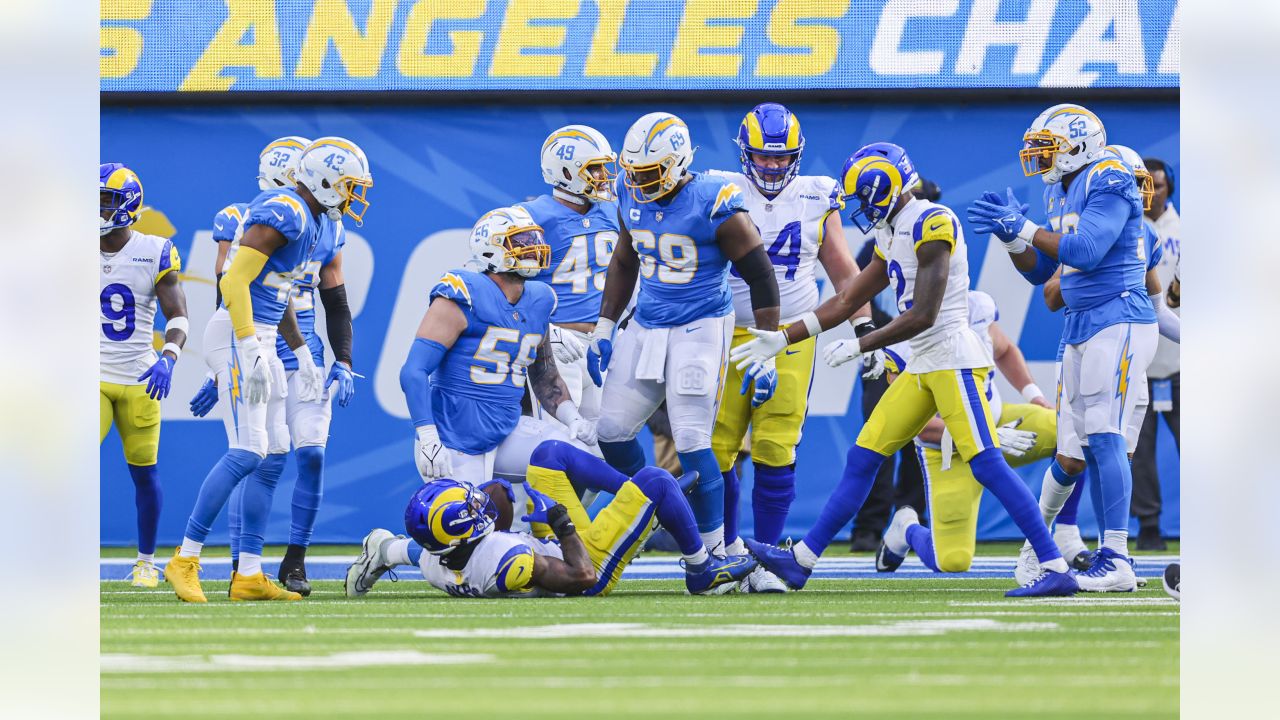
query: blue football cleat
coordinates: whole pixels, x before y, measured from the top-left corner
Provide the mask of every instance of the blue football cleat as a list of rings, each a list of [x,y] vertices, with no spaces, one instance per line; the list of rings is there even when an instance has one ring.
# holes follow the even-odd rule
[[[758,565],[755,559],[747,555],[738,555],[722,558],[711,555],[707,561],[697,566],[684,564],[686,575],[686,586],[689,593],[694,595],[703,594],[722,585],[739,582],[746,578]]]
[[[792,551],[746,538],[745,543],[748,549],[766,570],[774,574],[793,590],[801,590],[809,578],[812,570],[801,565],[796,560]]]
[[[1038,597],[1071,596],[1080,590],[1079,586],[1075,578],[1070,572],[1061,572],[1045,571],[1035,579],[1005,593],[1005,597]]]

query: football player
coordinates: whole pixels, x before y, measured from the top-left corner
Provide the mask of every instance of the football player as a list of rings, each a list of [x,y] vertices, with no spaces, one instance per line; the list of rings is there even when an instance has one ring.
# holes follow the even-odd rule
[[[278,337],[276,350],[287,375],[288,392],[284,417],[299,473],[294,485],[289,542],[277,575],[286,588],[306,596],[311,592],[305,569],[305,557],[322,497],[324,459],[332,413],[331,390],[336,383],[336,400],[344,408],[354,396],[354,374],[351,366],[352,324],[342,271],[342,248],[345,243],[345,226],[338,222],[336,234],[322,236],[300,278],[294,283],[290,303],[295,315],[303,354],[311,356],[306,371],[323,366],[324,346],[315,330],[315,303],[317,291],[326,311],[326,327],[335,358],[320,395],[312,400],[304,400],[303,373],[299,373],[299,356],[282,331]],[[272,141],[259,155],[259,186],[263,191],[288,186],[309,139],[291,136]],[[214,238],[219,242],[218,277],[234,256],[242,231],[243,212],[233,203],[216,216]],[[238,568],[238,555],[242,521],[242,495],[248,482],[237,485],[228,503],[234,569]],[[283,471],[288,447],[272,448],[254,472],[274,487]],[[197,417],[205,415],[217,402],[215,379],[209,378],[192,401],[192,411]]]
[[[744,203],[766,249],[779,290],[781,326],[788,325],[818,305],[819,294],[814,268],[820,262],[834,286],[840,289],[859,272],[846,243],[839,213],[844,203],[834,178],[799,175],[805,140],[797,117],[781,104],[764,102],[751,110],[742,121],[737,138],[742,172],[709,171],[709,175],[723,177],[742,190]],[[725,483],[725,538],[730,555],[747,552],[738,535],[739,478],[733,466],[749,425],[754,478],[751,498],[756,541],[777,543],[795,494],[796,448],[800,440],[814,368],[816,339],[810,338],[792,346],[776,359],[776,385],[771,398],[761,400],[769,389],[764,382],[748,383],[743,372],[729,365],[711,443]],[[735,322],[733,347],[748,341],[755,321],[749,286],[731,269],[729,281],[733,296]],[[784,592],[785,586],[760,568],[750,578],[750,590]],[[866,333],[872,328],[869,305],[853,318],[855,332]]]
[[[448,478],[476,488],[497,475],[510,480],[523,479],[532,451],[544,438],[569,439],[558,426],[520,413],[527,374],[532,393],[578,441],[590,446],[595,440],[594,424],[582,417],[556,367],[547,326],[556,308],[556,294],[547,284],[530,280],[549,266],[550,252],[542,230],[522,206],[493,209],[477,221],[470,235],[471,265],[483,270],[454,270],[445,274],[430,291],[430,303],[399,376],[415,430],[415,464],[424,482]]]
[[[303,151],[295,174],[296,186],[265,191],[249,204],[239,247],[220,281],[224,304],[211,318],[205,332],[206,360],[216,375],[215,385],[229,388],[230,400],[222,409],[230,448],[203,481],[180,548],[164,572],[180,598],[190,602],[206,602],[198,577],[200,552],[213,522],[235,488],[258,467],[268,453],[282,456],[289,449],[288,431],[284,421],[288,383],[276,348],[277,331],[297,282],[306,275],[317,246],[336,246],[344,214],[360,223],[369,206],[367,194],[373,183],[365,153],[357,146],[344,138],[327,137],[316,140]],[[233,600],[299,600],[301,594],[283,589],[268,580],[261,569],[263,537],[274,486],[270,473],[259,473],[244,488],[242,500],[242,528],[238,566],[232,575],[230,595]],[[298,352],[298,395],[302,401],[313,401],[323,393],[324,380],[309,352]],[[277,479],[281,470],[271,469]]]
[[[685,548],[697,550],[684,556],[686,589],[696,595],[743,580],[757,564],[750,557],[716,558],[706,551],[680,484],[668,471],[647,466],[630,479],[589,453],[564,442],[551,440],[539,444],[530,456],[527,474],[532,511],[522,519],[532,524],[533,533],[511,532],[496,526],[504,508],[494,506],[510,503],[510,494],[481,492],[471,485],[448,479],[431,480],[413,495],[404,514],[408,539],[377,528],[364,538],[362,554],[348,570],[344,589],[349,597],[364,596],[380,576],[399,565],[418,565],[430,584],[454,597],[528,597],[573,595],[596,596],[609,594],[659,522]],[[579,500],[574,486],[612,495],[612,499],[592,520]]]
[[[646,464],[636,434],[665,398],[677,453],[683,468],[700,476],[690,500],[705,543],[716,555],[724,555],[724,481],[710,444],[734,325],[733,296],[727,280],[731,263],[747,285],[756,328],[775,330],[779,315],[779,292],[773,266],[746,211],[742,189],[725,178],[689,171],[694,149],[688,126],[677,116],[657,111],[639,118],[626,133],[620,158],[625,193],[619,194],[619,239],[609,266],[599,317],[589,342],[588,369],[594,382],[603,386],[599,426],[600,448],[611,466],[632,477]],[[778,383],[772,359],[750,372],[743,381],[754,388],[757,404],[768,400]],[[626,330],[615,336],[614,330],[639,278],[637,308]]]
[[[180,259],[176,248],[165,238],[143,234],[130,228],[138,219],[143,201],[143,187],[136,173],[120,163],[103,163],[100,167],[100,445],[114,423],[118,431],[135,490],[138,532],[138,556],[131,573],[133,587],[153,588],[158,586],[158,572],[154,562],[155,543],[163,496],[158,474],[157,461],[161,419],[160,400],[168,395],[174,368],[189,332],[185,296],[179,279]],[[159,355],[153,350],[154,325],[157,303],[165,318],[164,344]]]
[[[614,189],[616,158],[607,139],[595,129],[584,125],[569,125],[553,131],[544,142],[540,155],[543,177],[553,190],[518,206],[527,210],[537,225],[543,228],[551,252],[550,265],[533,279],[549,284],[555,292],[557,301],[549,336],[558,371],[582,415],[591,422],[599,419],[600,389],[590,379],[586,368],[585,343],[599,314],[606,273],[618,235],[618,212]],[[548,409],[545,413],[535,399],[535,416],[554,420]]]
[[[990,194],[970,205],[969,218],[977,231],[994,233],[1004,244],[1016,268],[1035,284],[1044,283],[1062,265],[1061,291],[1067,308],[1059,406],[1066,409],[1058,428],[1070,423],[1099,487],[1105,521],[1102,549],[1095,555],[1092,567],[1077,577],[1082,591],[1134,591],[1137,585],[1127,548],[1131,472],[1126,456],[1125,425],[1140,397],[1134,384],[1154,356],[1158,331],[1156,314],[1145,288],[1146,254],[1143,240],[1142,201],[1131,168],[1107,149],[1105,128],[1097,116],[1082,106],[1062,103],[1042,112],[1025,133],[1020,158],[1026,176],[1040,175],[1046,185],[1044,196],[1050,231],[1027,219],[1016,202]]]
[[[993,493],[1036,548],[1045,571],[1037,580],[1005,593],[1010,596],[1070,595],[1078,588],[1041,518],[1033,497],[1003,457],[985,390],[992,362],[991,352],[969,325],[967,248],[958,221],[950,208],[914,197],[910,190],[919,179],[904,149],[890,143],[874,143],[859,150],[846,161],[841,177],[844,200],[858,203],[850,217],[865,233],[875,229],[876,253],[868,268],[832,298],[782,332],[752,328],[754,339],[734,349],[733,358],[742,369],[760,365],[793,343],[841,323],[892,282],[901,314],[883,327],[859,338],[835,342],[824,349],[824,358],[832,367],[860,358],[864,353],[910,339],[913,365],[893,382],[866,422],[848,456],[843,478],[824,508],[816,525],[790,551],[750,540],[746,543],[760,563],[794,589],[802,588],[823,551],[863,504],[882,462],[919,434],[935,414],[940,414],[957,450],[980,484]]]

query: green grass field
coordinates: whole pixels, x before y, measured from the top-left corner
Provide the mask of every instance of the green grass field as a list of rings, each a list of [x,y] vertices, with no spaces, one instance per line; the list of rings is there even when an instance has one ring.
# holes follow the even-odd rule
[[[1178,709],[1179,608],[1154,582],[1134,595],[1015,601],[1001,597],[1012,581],[923,579],[813,581],[802,593],[689,598],[678,581],[626,580],[608,599],[452,600],[420,581],[392,583],[385,579],[363,600],[347,600],[338,581],[319,581],[311,598],[298,603],[242,604],[225,601],[226,582],[205,582],[209,605],[183,605],[166,588],[138,592],[123,582],[101,583],[102,714],[112,718],[296,717],[301,718],[504,718],[513,717],[794,718],[1044,718],[1177,717]]]

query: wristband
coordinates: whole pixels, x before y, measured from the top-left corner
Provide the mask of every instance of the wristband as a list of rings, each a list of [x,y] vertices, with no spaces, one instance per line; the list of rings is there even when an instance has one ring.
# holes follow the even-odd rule
[[[165,329],[166,335],[169,330],[180,330],[189,336],[189,322],[187,317],[183,316],[179,316],[177,317],[171,318],[166,321]]]
[[[1008,242],[1001,241],[1002,245],[1010,255],[1017,255],[1026,251],[1029,246],[1028,243],[1019,236]]]
[[[162,356],[166,352],[173,352],[175,362],[180,356],[182,351],[181,347],[174,343],[168,341],[162,348],[161,352]]]
[[[592,337],[598,339],[610,339],[617,323],[613,320],[602,316],[596,321],[595,327],[592,333]]]
[[[816,337],[823,331],[819,320],[814,312],[808,312],[799,319],[805,327],[810,337]]]
[[[567,400],[559,404],[555,412],[555,419],[565,426],[571,425],[575,421],[583,419],[578,409],[572,400]]]
[[[1025,220],[1024,223],[1018,231],[1017,238],[1025,243],[1030,243],[1034,238],[1035,233],[1041,228],[1030,220]]]
[[[1021,396],[1028,402],[1030,402],[1036,398],[1045,396],[1043,392],[1033,381],[1021,389]]]
[[[558,504],[548,509],[547,514],[548,520],[548,524],[557,538],[562,538],[576,533],[576,528],[571,519],[566,508],[562,504]]]
[[[873,321],[869,318],[865,317],[851,319],[850,322],[855,332],[855,336],[860,338],[868,334],[876,329]]]

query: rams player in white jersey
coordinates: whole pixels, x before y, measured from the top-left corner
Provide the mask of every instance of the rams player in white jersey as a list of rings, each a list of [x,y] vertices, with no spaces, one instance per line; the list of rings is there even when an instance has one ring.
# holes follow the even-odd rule
[[[770,331],[777,327],[779,294],[773,267],[743,204],[743,190],[723,177],[689,171],[694,149],[688,126],[675,115],[655,111],[638,119],[626,133],[619,161],[627,192],[619,195],[619,239],[611,260],[600,311],[588,355],[588,371],[603,388],[599,428],[600,448],[610,465],[631,476],[644,467],[644,453],[635,438],[640,428],[665,399],[676,449],[683,469],[700,474],[690,500],[706,545],[717,555],[724,553],[724,481],[710,444],[734,325],[733,297],[727,281],[731,264],[748,286],[756,326]],[[762,403],[776,387],[776,371],[763,364],[750,378]],[[634,316],[626,329],[615,338],[613,333],[638,280],[640,287]]]
[[[764,102],[751,110],[742,121],[737,138],[742,172],[711,171],[707,174],[724,177],[743,190],[744,204],[763,241],[779,287],[781,327],[789,324],[818,306],[819,292],[814,269],[820,261],[832,283],[839,289],[859,273],[845,240],[840,214],[844,201],[834,178],[799,175],[805,140],[798,118],[781,104]],[[738,534],[739,479],[733,466],[749,425],[754,476],[752,495],[755,540],[772,544],[779,540],[795,493],[796,451],[806,414],[815,358],[816,339],[809,338],[792,346],[776,358],[776,390],[764,401],[737,368],[729,365],[711,445],[725,480],[725,538],[729,554],[746,553]],[[749,287],[733,270],[728,281],[733,294],[735,322],[733,346],[747,342],[755,322]],[[751,576],[750,590],[784,591],[785,587],[761,568]],[[870,332],[870,307],[864,307],[854,321],[858,332]]]
[[[284,316],[296,283],[307,273],[316,248],[336,241],[344,214],[360,222],[369,206],[367,193],[373,182],[365,153],[345,138],[325,137],[315,141],[304,150],[295,173],[296,186],[265,191],[250,203],[239,247],[220,282],[224,305],[211,318],[205,332],[206,361],[217,376],[216,384],[231,391],[223,413],[230,449],[203,481],[179,550],[166,568],[165,576],[183,601],[206,602],[198,577],[200,554],[211,525],[235,488],[254,472],[268,454],[278,455],[288,450],[289,439],[284,417],[289,390],[285,370],[276,349],[277,327]],[[243,492],[239,567],[233,574],[230,593],[232,600],[299,600],[302,595],[282,589],[266,579],[261,566],[263,538],[274,487],[268,475],[256,475]],[[300,352],[298,391],[301,400],[313,400],[322,394],[324,381],[308,352]]]
[[[876,254],[867,269],[837,295],[781,332],[752,328],[754,339],[734,349],[732,358],[746,369],[771,359],[791,344],[843,322],[877,293],[892,283],[901,314],[884,327],[858,338],[833,343],[824,350],[825,361],[834,366],[858,359],[866,352],[910,339],[913,365],[892,383],[864,426],[848,456],[843,478],[824,508],[816,524],[791,551],[750,540],[746,544],[763,565],[795,590],[804,586],[823,551],[863,504],[882,462],[919,434],[935,414],[940,414],[963,461],[968,462],[975,478],[998,498],[1037,551],[1046,572],[1031,583],[1008,592],[1009,596],[1070,595],[1078,589],[1040,516],[1033,497],[1003,458],[985,390],[993,360],[990,351],[969,325],[967,250],[958,220],[949,208],[914,197],[910,190],[919,179],[904,149],[890,143],[873,143],[850,156],[841,175],[845,200],[858,203],[851,218],[863,231],[875,230]]]
[[[151,589],[158,585],[158,572],[153,560],[162,500],[157,464],[161,417],[160,400],[168,395],[173,370],[187,337],[186,299],[179,280],[180,258],[171,240],[134,231],[129,227],[137,221],[143,204],[143,187],[136,173],[120,163],[103,163],[100,172],[100,444],[114,423],[122,441],[124,453],[135,488],[138,530],[138,556],[132,570],[132,585]],[[159,355],[154,351],[154,325],[157,303],[165,318],[164,345]]]
[[[588,334],[595,329],[607,270],[618,236],[618,211],[614,189],[616,158],[607,139],[595,129],[584,125],[567,125],[552,132],[541,146],[540,161],[544,181],[552,188],[550,193],[517,205],[528,211],[536,224],[542,227],[551,252],[550,263],[534,279],[548,284],[555,292],[557,301],[549,332],[558,371],[583,417],[595,422],[600,411],[600,388],[589,379],[584,350]],[[536,416],[554,421],[553,408],[543,409],[534,398]]]

